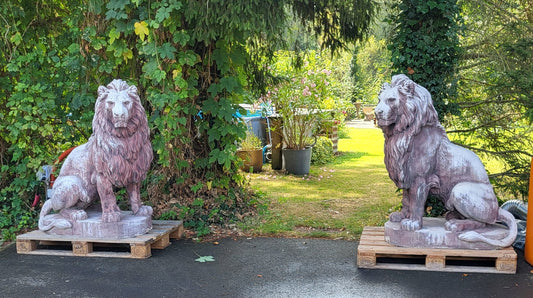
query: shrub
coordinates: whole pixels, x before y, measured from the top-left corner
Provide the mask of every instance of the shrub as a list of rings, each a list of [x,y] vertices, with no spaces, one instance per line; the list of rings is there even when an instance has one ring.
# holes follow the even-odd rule
[[[333,149],[333,145],[332,141],[328,138],[323,136],[317,137],[317,141],[312,151],[311,162],[314,165],[323,165],[333,161],[334,157]]]

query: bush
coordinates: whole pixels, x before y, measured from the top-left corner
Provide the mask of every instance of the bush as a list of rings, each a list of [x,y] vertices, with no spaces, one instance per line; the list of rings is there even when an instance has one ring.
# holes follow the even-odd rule
[[[333,161],[334,157],[333,149],[333,145],[332,141],[328,138],[323,136],[317,137],[317,141],[312,151],[311,162],[314,165],[323,165]]]

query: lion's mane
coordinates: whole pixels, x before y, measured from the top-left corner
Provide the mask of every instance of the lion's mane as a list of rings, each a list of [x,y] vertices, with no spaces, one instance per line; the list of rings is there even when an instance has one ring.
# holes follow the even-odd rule
[[[394,181],[398,188],[408,188],[411,183],[407,174],[408,169],[406,167],[409,156],[408,152],[412,143],[412,138],[418,134],[424,126],[430,126],[437,127],[441,130],[443,137],[447,138],[445,132],[438,119],[438,115],[433,105],[430,93],[423,87],[414,82],[406,76],[404,74],[393,76],[390,85],[385,83],[382,88],[381,93],[390,88],[396,88],[399,102],[399,106],[397,110],[397,119],[396,124],[383,128],[385,139],[385,162],[390,178]]]
[[[148,170],[153,157],[152,149],[149,138],[150,134],[147,123],[145,111],[141,103],[135,86],[128,86],[124,81],[118,80],[113,80],[107,87],[108,90],[122,91],[126,90],[128,95],[132,102],[131,115],[126,127],[122,128],[116,128],[113,124],[111,111],[106,109],[105,101],[109,95],[114,93],[107,92],[100,92],[95,105],[95,113],[92,124],[93,130],[93,134],[89,143],[89,149],[93,154],[93,160],[96,171],[103,174],[112,184],[119,187],[123,187],[132,183],[137,183],[145,179]]]

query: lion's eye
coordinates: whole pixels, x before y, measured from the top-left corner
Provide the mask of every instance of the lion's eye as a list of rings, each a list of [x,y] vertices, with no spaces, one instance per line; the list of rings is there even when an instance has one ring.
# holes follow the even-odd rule
[[[130,105],[130,101],[125,101],[122,103],[126,106],[129,106]]]
[[[387,98],[388,102],[393,102],[397,99],[393,98],[388,98],[388,100]]]
[[[112,101],[108,101],[106,102],[107,106],[111,107],[115,107],[114,106],[115,103]]]

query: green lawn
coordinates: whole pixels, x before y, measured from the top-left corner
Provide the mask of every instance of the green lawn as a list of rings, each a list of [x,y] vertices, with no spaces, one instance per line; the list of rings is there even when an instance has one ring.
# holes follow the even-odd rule
[[[241,228],[256,235],[268,235],[318,237],[358,239],[364,226],[382,226],[391,211],[399,205],[401,199],[396,192],[396,188],[388,176],[383,160],[383,135],[380,129],[365,129],[347,128],[348,138],[339,140],[339,149],[341,153],[334,162],[325,166],[316,167],[312,166],[310,175],[305,177],[293,176],[270,170],[268,165],[264,167],[264,172],[257,174],[250,174],[252,187],[264,194],[268,204],[268,210],[253,218],[249,219]]]

